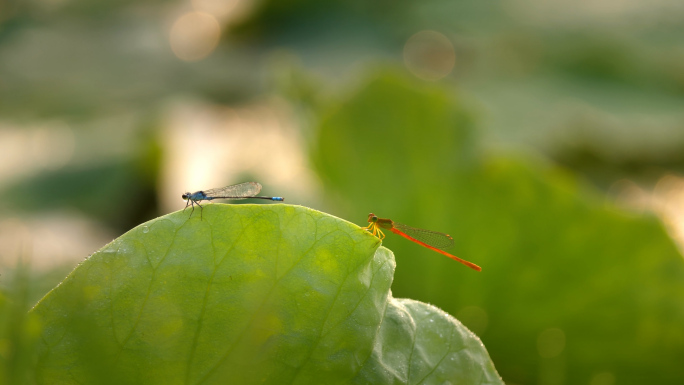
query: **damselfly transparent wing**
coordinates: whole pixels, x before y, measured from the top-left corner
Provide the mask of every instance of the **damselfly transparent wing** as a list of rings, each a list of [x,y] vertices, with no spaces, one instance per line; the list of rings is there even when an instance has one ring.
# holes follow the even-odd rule
[[[254,182],[247,182],[239,184],[233,185],[221,188],[217,188],[203,191],[206,196],[213,198],[231,199],[235,200],[239,199],[243,199],[255,196],[260,192],[262,188],[261,184]]]
[[[452,237],[447,234],[423,229],[416,228],[395,222],[393,222],[393,227],[402,232],[426,244],[439,249],[447,249],[453,247],[454,241]]]

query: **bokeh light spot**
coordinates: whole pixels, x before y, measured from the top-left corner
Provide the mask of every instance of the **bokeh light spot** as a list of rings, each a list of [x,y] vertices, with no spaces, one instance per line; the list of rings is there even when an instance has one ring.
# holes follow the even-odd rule
[[[403,54],[406,67],[416,76],[425,80],[438,80],[446,76],[453,70],[456,60],[456,56],[454,47],[451,41],[444,35],[438,32],[426,30],[417,33],[410,37],[405,44]]]
[[[204,12],[210,14],[218,19],[222,20],[228,16],[234,9],[238,4],[241,0],[191,0],[194,9],[199,12]]]
[[[186,61],[198,61],[208,56],[217,46],[220,38],[221,28],[218,22],[213,16],[206,13],[198,12],[192,12],[179,17],[174,23],[170,33],[170,45],[175,55],[180,59]]]
[[[555,328],[550,328],[541,332],[538,337],[537,342],[538,351],[541,357],[546,358],[552,358],[561,354],[565,347],[566,341],[565,334],[561,329]]]
[[[610,372],[602,372],[593,376],[589,384],[592,385],[614,385],[615,383],[615,376]]]
[[[461,309],[457,314],[457,319],[463,323],[467,327],[476,334],[479,335],[485,331],[488,324],[488,316],[485,310],[477,306],[468,306]]]

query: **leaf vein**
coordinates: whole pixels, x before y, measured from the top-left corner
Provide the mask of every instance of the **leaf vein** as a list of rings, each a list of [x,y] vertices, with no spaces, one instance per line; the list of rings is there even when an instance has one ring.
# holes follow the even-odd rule
[[[186,379],[185,383],[188,384],[190,380],[190,371],[196,350],[197,344],[203,321],[209,294],[215,275],[227,255],[234,249],[240,238],[246,229],[246,226],[243,226],[241,231],[235,239],[231,246],[224,255],[217,266],[215,258],[214,260],[214,267],[206,289],[200,314],[197,327],[193,338],[193,342],[190,355],[188,359],[188,366],[186,372]],[[212,249],[213,247],[213,226],[210,233],[212,238]]]
[[[423,383],[439,366],[442,362],[451,352],[451,345],[452,345],[454,329],[453,328],[450,334],[450,335],[448,348],[444,354],[434,367],[415,385],[419,385]],[[457,353],[457,352],[462,350],[466,348],[464,347],[453,352],[453,353]]]
[[[278,278],[264,298],[264,299],[252,316],[245,329],[240,333],[238,338],[216,364],[203,376],[198,383],[199,384],[203,383],[208,380],[215,370],[217,370],[229,357],[233,350],[245,335],[251,324],[253,324],[254,320],[264,306],[268,301],[274,290],[278,286],[279,282],[291,272],[311,251],[316,245],[326,237],[319,239],[317,239],[306,252],[302,253],[302,257],[289,269],[285,273],[282,277]],[[318,231],[318,226],[316,226],[316,235]]]
[[[159,262],[156,267],[152,266],[153,270],[152,276],[146,292],[146,294],[135,322],[133,326],[127,336],[121,344],[117,352],[114,362],[115,366],[118,361],[128,341],[129,341],[138,325],[142,317],[142,314],[149,298],[152,286],[156,277],[156,274],[159,268],[169,253],[176,241],[176,238],[179,231],[185,224],[174,231],[173,237],[169,247],[162,258]]]

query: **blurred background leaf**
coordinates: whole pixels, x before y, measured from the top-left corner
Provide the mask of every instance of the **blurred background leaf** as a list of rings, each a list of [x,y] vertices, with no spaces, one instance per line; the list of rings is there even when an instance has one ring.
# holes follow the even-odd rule
[[[397,296],[417,295],[457,316],[481,336],[505,379],[514,383],[552,382],[589,383],[595,373],[610,370],[620,383],[640,384],[652,377],[674,382],[684,376],[684,372],[668,362],[684,352],[684,334],[679,326],[684,320],[684,313],[678,305],[684,298],[684,267],[675,246],[654,218],[631,218],[604,204],[593,190],[562,171],[529,158],[484,154],[476,140],[469,109],[438,87],[421,85],[400,75],[380,73],[357,92],[322,116],[314,159],[324,184],[329,206],[335,207],[335,214],[362,223],[369,212],[418,227],[449,231],[456,241],[455,253],[484,267],[479,275],[448,259],[391,235],[383,243],[396,252],[397,268],[393,291]],[[560,336],[545,343],[545,332],[550,331]]]

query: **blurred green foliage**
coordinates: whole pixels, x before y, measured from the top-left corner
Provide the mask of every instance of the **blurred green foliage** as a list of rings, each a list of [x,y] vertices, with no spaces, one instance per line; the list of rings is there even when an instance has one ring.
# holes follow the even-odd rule
[[[123,232],[156,214],[158,197],[156,187],[162,154],[162,150],[152,128],[146,127],[142,131],[138,145],[132,148],[124,159],[114,159],[99,163],[42,171],[9,186],[0,192],[0,209],[10,212],[37,213],[67,208],[77,210],[112,227],[119,232]]]
[[[681,257],[659,222],[653,217],[635,217],[603,203],[599,195],[566,172],[533,158],[487,154],[479,146],[471,112],[453,95],[441,87],[413,81],[395,72],[381,72],[343,101],[321,112],[313,159],[325,187],[328,207],[336,214],[363,224],[368,212],[417,227],[447,232],[456,240],[455,254],[483,266],[482,274],[474,272],[442,256],[390,235],[383,242],[395,251],[398,266],[392,292],[398,296],[409,295],[434,304],[457,316],[465,309],[481,309],[477,328],[504,380],[514,383],[546,383],[587,384],[596,373],[610,371],[620,384],[642,384],[656,379],[663,384],[678,384],[684,376],[684,369],[675,362],[684,354],[683,310],[679,305],[684,299],[684,267]],[[556,354],[545,354],[543,331],[560,329],[564,340]]]
[[[477,385],[502,383],[480,340],[453,318],[439,309],[413,300],[395,300],[388,294],[395,265],[391,251],[380,247],[378,239],[353,224],[308,208],[283,205],[213,205],[204,208],[204,219],[180,211],[140,225],[103,248],[81,264],[28,314],[43,325],[35,376],[38,384],[68,383],[83,384],[253,383],[336,384],[399,384],[456,382]]]
[[[0,8],[0,57],[0,113],[5,120],[21,122],[57,118],[80,123],[126,114],[142,122],[158,115],[172,96],[188,96],[225,105],[234,105],[269,94],[273,89],[273,57],[284,51],[301,62],[304,71],[314,72],[323,78],[318,91],[334,91],[336,85],[358,79],[357,69],[379,61],[401,62],[405,40],[418,31],[428,29],[444,33],[454,44],[457,62],[452,74],[441,82],[474,97],[482,109],[479,125],[485,141],[525,144],[591,178],[593,183],[606,188],[623,177],[638,177],[650,184],[667,172],[684,170],[680,149],[684,142],[681,131],[684,70],[681,10],[662,2],[604,9],[583,3],[562,14],[567,5],[536,0],[520,2],[462,0],[457,2],[441,0],[387,2],[337,1],[322,3],[310,0],[260,1],[248,4],[246,15],[225,22],[222,41],[214,54],[196,64],[177,60],[167,40],[173,12],[191,11],[191,6],[173,8],[173,2],[163,1],[90,3],[82,0],[64,2],[4,2]],[[118,218],[84,203],[78,208],[123,230],[155,215],[151,197],[156,181],[140,189],[143,180],[112,177],[112,193],[92,191],[90,196],[103,202],[125,200],[121,191],[140,192],[145,203],[122,206]],[[62,178],[62,172],[40,181],[29,180],[13,193],[35,188],[64,190],[54,182]],[[65,178],[81,172],[81,181],[68,180],[73,184],[87,184],[90,173],[66,169]],[[135,171],[138,156],[132,153],[123,168]],[[193,5],[201,10],[201,0]],[[75,207],[72,202],[59,206]],[[303,83],[302,77],[291,80]]]
[[[134,168],[127,162],[116,163],[79,170],[69,169],[43,173],[7,190],[3,195],[11,198],[12,208],[37,212],[66,207],[78,209],[123,231],[150,215],[149,211],[154,210],[156,197],[153,181],[133,172]],[[121,210],[121,205],[127,206],[125,210]],[[103,205],[103,201],[112,203]],[[126,217],[135,214],[134,218]]]
[[[27,313],[30,306],[30,283],[28,270],[24,267],[18,267],[10,277],[1,277],[6,282],[9,278],[9,283],[0,288],[0,384],[25,384],[34,383],[35,366],[36,362],[34,353],[40,338],[41,325],[35,316]]]

